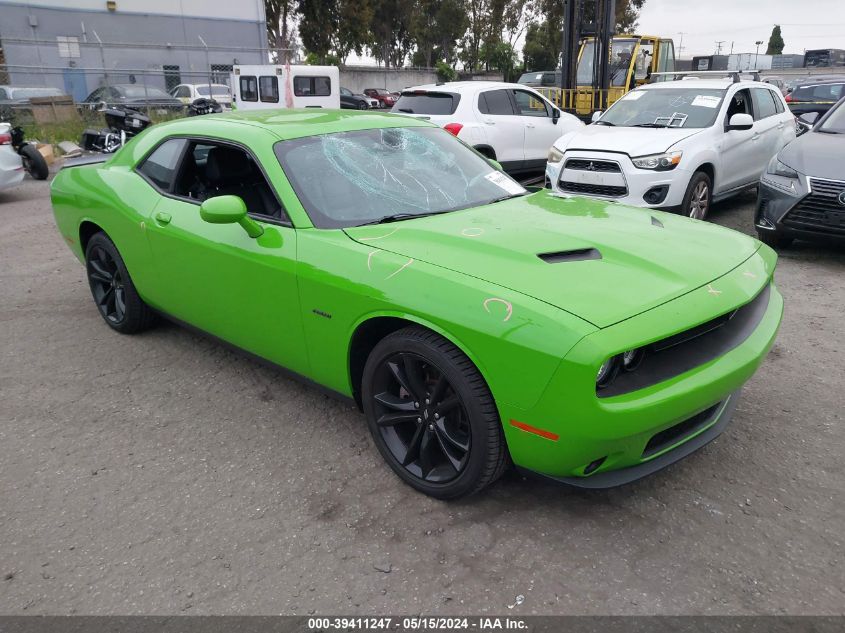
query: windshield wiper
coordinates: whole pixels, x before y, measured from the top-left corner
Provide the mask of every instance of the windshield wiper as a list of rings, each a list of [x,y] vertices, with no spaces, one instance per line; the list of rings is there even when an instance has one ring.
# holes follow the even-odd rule
[[[615,126],[615,124],[608,121],[599,120],[592,122],[597,125]]]
[[[510,194],[499,197],[492,200],[487,204],[492,204],[523,196],[531,192],[526,191],[526,192]]]
[[[665,124],[649,123],[639,123],[641,124],[637,124],[630,126],[632,127],[655,128],[665,128],[669,126]]]
[[[399,213],[387,215],[370,221],[364,222],[354,226],[362,226],[384,224],[410,219],[430,216],[449,212],[449,210],[444,211],[436,211],[416,214],[412,213]]]

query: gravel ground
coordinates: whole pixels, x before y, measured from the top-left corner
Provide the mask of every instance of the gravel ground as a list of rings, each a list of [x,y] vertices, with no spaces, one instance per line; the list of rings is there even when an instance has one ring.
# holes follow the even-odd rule
[[[486,614],[840,614],[845,612],[845,465],[844,249],[803,243],[782,254],[777,279],[788,304],[779,341],[757,375],[749,382],[732,424],[719,439],[680,464],[636,484],[610,491],[582,492],[526,480],[511,472],[485,493],[465,501],[444,503],[415,494],[387,469],[370,440],[362,416],[349,407],[174,325],[165,325],[136,338],[113,334],[101,321],[92,304],[82,270],[56,232],[49,206],[47,183],[29,181],[0,195],[0,351],[0,614],[249,614],[371,613]],[[750,233],[753,195],[717,207],[713,221]]]

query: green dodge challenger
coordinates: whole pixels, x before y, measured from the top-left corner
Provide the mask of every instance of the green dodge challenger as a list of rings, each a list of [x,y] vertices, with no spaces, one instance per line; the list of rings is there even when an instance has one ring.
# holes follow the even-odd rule
[[[688,218],[601,201],[527,190],[449,133],[424,121],[394,115],[308,109],[224,114],[172,121],[149,128],[105,162],[65,167],[52,182],[52,200],[58,229],[86,269],[94,302],[108,327],[129,335],[151,326],[159,315],[187,324],[355,401],[364,412],[377,448],[396,474],[416,489],[441,499],[476,493],[498,478],[508,464],[575,486],[599,489],[633,481],[685,457],[717,436],[729,422],[740,391],[773,345],[784,303],[773,282],[776,254],[746,235]]]

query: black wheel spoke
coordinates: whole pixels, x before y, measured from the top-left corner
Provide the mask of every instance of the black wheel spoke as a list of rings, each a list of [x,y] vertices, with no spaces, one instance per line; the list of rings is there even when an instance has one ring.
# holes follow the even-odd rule
[[[428,477],[434,467],[431,453],[435,448],[436,440],[431,436],[434,434],[427,432],[423,432],[419,448],[419,457],[418,461],[421,472],[424,479]]]
[[[123,288],[117,288],[115,291],[115,309],[116,317],[120,320],[122,319],[125,313],[125,307],[124,292]]]
[[[425,427],[421,424],[416,430],[410,442],[408,443],[406,452],[401,461],[402,465],[407,467],[408,466],[417,460],[420,454],[420,445],[424,435],[425,435]]]
[[[99,261],[92,259],[89,263],[93,270],[89,273],[89,277],[103,283],[111,283],[113,276]]]
[[[438,406],[443,397],[444,396],[448,386],[448,381],[445,376],[446,375],[441,374],[435,383],[430,395],[430,400],[433,406]]]
[[[415,422],[418,417],[418,413],[415,411],[411,412],[404,412],[388,413],[381,416],[377,419],[377,424],[380,426],[390,426],[407,422]]]
[[[102,296],[97,304],[107,309],[108,305],[111,301],[114,290],[115,289],[110,286],[104,290]]]
[[[441,418],[435,422],[435,429],[438,436],[442,441],[465,453],[469,450],[469,442],[468,438],[465,440],[461,439],[457,434],[450,430],[446,423],[446,418]]]
[[[448,412],[452,411],[460,406],[460,401],[456,395],[453,395],[448,398],[444,400],[437,405],[437,410],[441,416],[445,416]]]
[[[402,354],[403,366],[411,394],[416,398],[418,402],[424,399],[427,392],[421,370],[421,361],[416,357],[409,354]]]
[[[409,396],[416,399],[416,396],[413,392],[405,371],[404,366],[396,362],[391,361],[387,363],[394,378]]]
[[[453,468],[457,473],[461,468],[461,458],[457,457],[453,454],[454,448],[450,447],[447,440],[444,439],[444,434],[437,430],[434,434],[437,439],[441,450]]]
[[[390,409],[396,411],[415,411],[414,401],[411,399],[403,399],[388,392],[383,392],[374,396],[374,399],[381,404]]]

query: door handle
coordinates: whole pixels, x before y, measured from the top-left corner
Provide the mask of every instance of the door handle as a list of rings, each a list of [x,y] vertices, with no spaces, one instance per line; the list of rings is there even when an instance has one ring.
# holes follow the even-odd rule
[[[526,127],[529,128],[535,128],[535,125],[532,123],[526,123]]]
[[[484,119],[484,123],[488,125],[495,125],[495,121],[494,121],[491,119]]]
[[[172,218],[171,214],[165,212],[158,211],[155,216],[156,221],[160,224],[165,225],[169,224]]]
[[[751,138],[752,141],[756,141],[758,140],[760,136],[759,133],[755,133]]]
[[[784,128],[784,124],[785,123],[781,122],[777,125],[777,129],[782,129]]]

